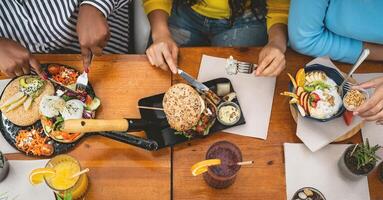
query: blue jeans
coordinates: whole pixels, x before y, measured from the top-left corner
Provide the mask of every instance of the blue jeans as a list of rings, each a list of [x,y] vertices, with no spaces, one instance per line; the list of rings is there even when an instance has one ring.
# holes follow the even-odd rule
[[[173,5],[173,9],[168,21],[170,30],[173,38],[179,46],[218,46],[239,47],[262,46],[267,43],[267,32],[266,23],[257,19],[253,13],[249,11],[242,16],[234,20],[232,24],[226,19],[214,19],[206,17],[196,12],[190,7],[181,5],[177,7]]]

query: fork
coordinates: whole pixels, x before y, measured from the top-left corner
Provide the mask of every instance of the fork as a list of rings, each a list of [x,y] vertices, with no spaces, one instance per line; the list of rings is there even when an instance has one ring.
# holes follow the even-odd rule
[[[77,78],[76,85],[76,91],[82,91],[86,90],[88,83],[88,74],[86,70],[84,70],[82,74]],[[91,65],[94,56],[91,52],[90,59],[90,63]]]
[[[252,74],[253,72],[257,67],[257,65],[255,64],[250,63],[246,62],[239,61],[232,58],[234,57],[230,56],[227,63],[226,70],[229,75],[234,75],[238,73]]]
[[[364,49],[360,55],[356,63],[355,63],[350,71],[344,79],[341,85],[340,85],[338,89],[338,94],[339,92],[340,96],[343,96],[345,90],[346,93],[347,92],[352,88],[353,84],[348,81],[348,80],[351,76],[361,64],[368,56],[370,54],[370,50],[368,49]]]

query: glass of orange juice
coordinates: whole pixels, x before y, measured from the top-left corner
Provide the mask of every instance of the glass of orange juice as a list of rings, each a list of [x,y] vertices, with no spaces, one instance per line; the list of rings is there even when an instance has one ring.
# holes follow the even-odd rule
[[[74,158],[68,155],[58,155],[50,160],[47,164],[45,168],[51,168],[56,172],[54,176],[44,177],[46,183],[55,193],[61,197],[63,197],[69,193],[71,193],[72,199],[80,199],[84,197],[88,188],[88,178],[85,172],[79,176],[72,176],[81,171],[81,167],[79,162]]]

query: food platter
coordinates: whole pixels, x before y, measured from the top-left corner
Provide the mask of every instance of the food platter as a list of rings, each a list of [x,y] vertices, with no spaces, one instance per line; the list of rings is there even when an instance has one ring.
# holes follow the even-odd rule
[[[336,76],[335,76],[334,80],[339,86],[343,79],[338,78],[336,78],[342,76],[339,72],[334,69],[322,65],[317,64],[309,66],[308,66],[304,69],[310,69],[307,71],[314,71],[319,69],[322,70],[328,70],[327,74],[328,73],[337,73],[340,75]],[[349,139],[360,131],[364,124],[363,121],[342,136],[336,139],[334,142],[340,142]],[[297,108],[296,105],[290,104],[289,106],[291,114],[295,122],[297,122],[299,113]],[[340,112],[335,116],[329,120],[342,116],[343,112],[344,112],[344,108],[342,108],[342,112]],[[289,91],[293,91],[293,86],[291,82],[289,84]],[[355,83],[356,81],[352,79],[351,78],[350,82]],[[324,122],[328,120],[326,120],[321,121]]]
[[[154,122],[153,124],[162,124],[159,128],[153,127],[145,131],[147,138],[156,141],[158,144],[158,148],[162,148],[175,145],[181,143],[195,139],[196,138],[188,138],[181,134],[176,134],[177,131],[171,128],[167,121],[164,111],[158,110],[140,109],[140,113],[143,119]],[[142,99],[138,102],[139,106],[152,107],[162,107],[162,105],[164,94],[160,94]],[[231,125],[224,125],[220,123],[216,120],[210,129],[208,134],[202,137],[206,137],[216,132],[218,132],[228,128],[240,125],[245,124],[245,118],[241,112],[240,119],[235,124]],[[212,91],[217,93],[217,84],[224,83],[230,83],[230,92],[235,92],[235,91],[229,79],[223,78],[217,78],[203,83]],[[236,103],[240,107],[239,101],[236,97],[232,102]]]
[[[42,157],[49,157],[67,152],[74,148],[80,141],[78,141],[71,143],[64,143],[58,142],[50,138],[44,133],[42,125],[40,119],[31,125],[25,126],[19,126],[13,123],[6,117],[4,113],[0,111],[0,130],[6,141],[13,147],[26,155]],[[48,154],[39,154],[35,155],[30,153],[25,152],[25,150],[18,148],[17,144],[21,144],[17,140],[17,137],[24,131],[30,132],[24,134],[33,134],[33,138],[39,138],[43,142],[50,148],[52,148],[53,152]],[[89,83],[85,90],[87,94],[94,98],[95,96],[94,90]],[[50,63],[48,64],[41,64],[42,68],[48,75],[48,66],[55,65],[59,64]],[[53,85],[56,92],[60,88],[62,88],[62,86],[55,82],[51,82]],[[6,88],[11,84],[13,80],[18,78],[14,78],[7,84]],[[69,69],[74,69],[69,66],[62,65]],[[4,94],[4,90],[1,95],[1,98]]]

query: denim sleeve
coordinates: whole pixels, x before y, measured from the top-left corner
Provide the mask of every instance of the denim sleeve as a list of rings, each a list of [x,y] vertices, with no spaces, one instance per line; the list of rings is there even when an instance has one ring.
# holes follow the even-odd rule
[[[328,56],[332,59],[342,61],[342,62],[355,63],[362,50],[362,41],[357,40],[341,36],[334,33],[327,29],[324,22],[328,5],[330,0],[292,0],[290,6],[288,25],[289,38],[291,47],[300,53],[316,57],[323,56]]]
[[[130,2],[130,0],[85,0],[81,2],[81,5],[86,4],[87,4],[91,5],[95,7],[103,13],[105,17],[108,17],[112,12],[117,10],[122,7],[126,4]]]

